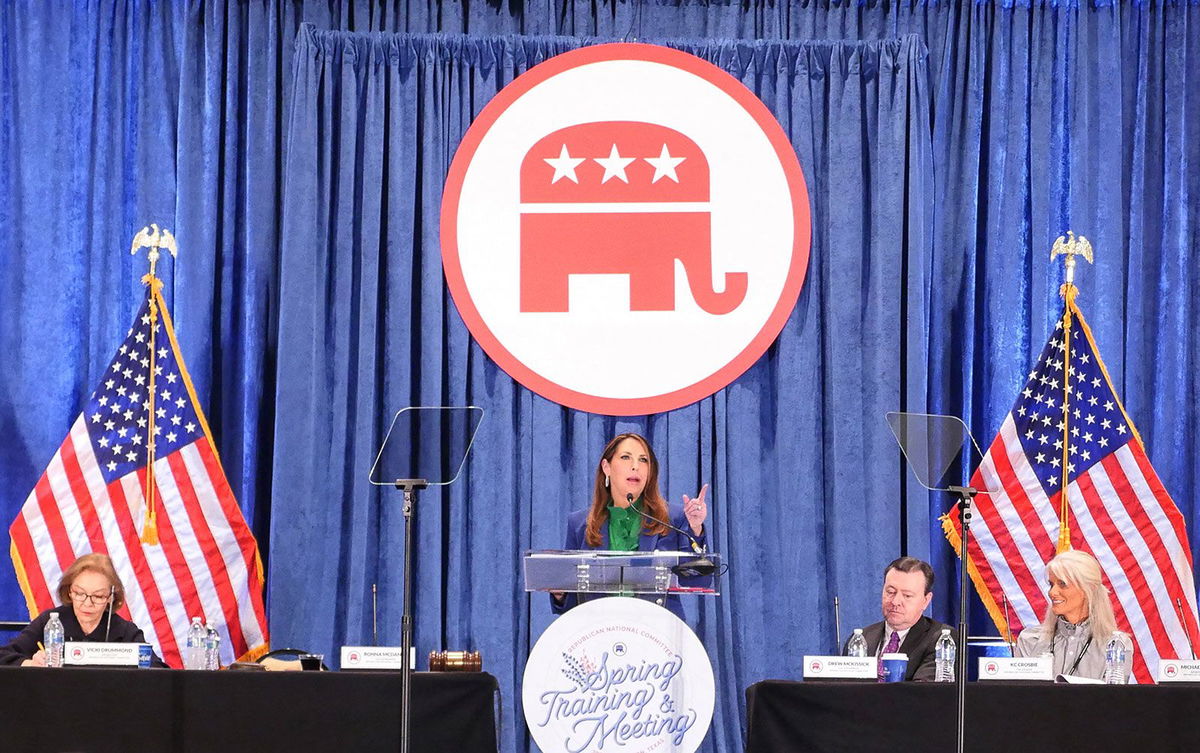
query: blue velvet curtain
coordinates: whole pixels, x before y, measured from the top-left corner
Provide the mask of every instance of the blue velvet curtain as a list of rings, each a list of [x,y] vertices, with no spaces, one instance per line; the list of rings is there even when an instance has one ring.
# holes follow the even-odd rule
[[[924,47],[916,38],[864,43],[713,42],[675,45],[724,67],[767,103],[788,133],[809,176],[815,226],[809,276],[798,306],[771,352],[730,388],[696,405],[655,417],[615,420],[564,409],[515,386],[473,343],[444,289],[437,230],[444,175],[466,125],[499,88],[533,64],[581,43],[578,39],[391,35],[317,31],[305,25],[298,39],[285,181],[271,571],[271,629],[323,648],[370,640],[371,583],[380,582],[382,623],[394,635],[399,623],[402,527],[398,492],[370,487],[365,477],[391,412],[408,404],[478,404],[489,412],[460,483],[444,491],[431,490],[418,502],[417,645],[480,648],[513,701],[505,708],[519,718],[519,683],[528,649],[551,618],[545,597],[526,600],[520,576],[522,550],[562,546],[567,513],[586,504],[599,451],[612,433],[631,429],[647,434],[662,460],[665,491],[675,500],[711,481],[714,543],[734,564],[721,599],[692,605],[691,614],[721,677],[713,744],[720,750],[738,748],[745,685],[780,670],[779,649],[793,675],[804,649],[834,650],[831,594],[846,596],[848,621],[868,621],[878,568],[900,549],[895,456],[881,415],[902,403],[904,350],[926,313],[904,291],[924,289],[929,247],[931,162]],[[917,400],[925,391],[918,368],[906,385]],[[851,201],[842,188],[862,187]]]
[[[900,551],[932,558],[940,575],[932,614],[954,620],[952,560],[935,521],[947,502],[913,491],[880,414],[897,406],[962,414],[984,443],[994,434],[1055,314],[1061,273],[1047,261],[1051,241],[1070,226],[1097,244],[1096,265],[1080,270],[1081,301],[1115,381],[1196,541],[1197,303],[1194,275],[1200,152],[1200,32],[1196,2],[677,2],[441,2],[14,0],[0,6],[0,515],[11,521],[86,397],[135,309],[145,261],[124,251],[134,231],[152,220],[175,229],[181,257],[161,266],[183,348],[232,483],[265,552],[273,643],[324,649],[369,637],[370,583],[379,583],[383,637],[398,635],[401,519],[396,498],[365,486],[366,469],[389,411],[409,403],[475,402],[490,409],[472,460],[457,486],[422,498],[419,516],[418,648],[480,648],[505,689],[504,750],[525,749],[517,692],[524,655],[550,618],[548,608],[519,591],[519,551],[560,543],[566,511],[583,505],[598,450],[614,431],[647,432],[664,462],[663,486],[673,499],[712,482],[712,531],[734,566],[722,598],[688,608],[718,670],[718,703],[710,750],[740,749],[743,687],[767,676],[796,676],[801,652],[832,649],[831,597],[841,595],[844,626],[875,619],[878,569]],[[563,410],[513,384],[470,340],[440,280],[436,219],[442,179],[461,132],[497,88],[544,57],[591,41],[624,37],[664,41],[715,61],[761,96],[792,138],[813,195],[813,254],[803,296],[776,345],[734,385],[702,403],[664,415],[622,421]],[[0,620],[25,616],[9,564],[0,562]],[[342,34],[319,30],[414,32],[411,36]]]

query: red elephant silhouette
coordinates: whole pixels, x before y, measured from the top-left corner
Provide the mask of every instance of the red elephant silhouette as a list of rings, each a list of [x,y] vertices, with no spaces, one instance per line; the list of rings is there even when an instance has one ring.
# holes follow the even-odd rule
[[[575,274],[628,274],[631,311],[675,311],[675,261],[682,261],[691,293],[700,308],[712,315],[728,314],[746,298],[748,279],[746,272],[725,272],[723,292],[713,289],[709,195],[709,171],[706,156],[692,140],[674,129],[651,123],[614,121],[579,124],[558,130],[539,140],[523,157],[520,175],[520,312],[565,312],[569,310],[568,276]]]

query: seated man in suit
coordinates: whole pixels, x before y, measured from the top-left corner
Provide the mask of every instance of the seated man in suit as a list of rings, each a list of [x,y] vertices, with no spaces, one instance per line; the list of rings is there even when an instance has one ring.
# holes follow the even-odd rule
[[[884,620],[866,627],[863,632],[869,653],[879,657],[884,653],[905,653],[908,657],[905,681],[931,681],[935,680],[935,645],[945,625],[922,614],[931,602],[934,573],[929,563],[910,557],[902,557],[887,565],[882,594],[882,609]],[[880,662],[879,677],[882,682],[883,668]]]

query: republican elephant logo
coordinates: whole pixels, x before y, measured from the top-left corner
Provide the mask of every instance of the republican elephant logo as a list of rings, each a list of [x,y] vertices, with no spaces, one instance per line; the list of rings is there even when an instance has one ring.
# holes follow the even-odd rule
[[[676,311],[676,261],[682,264],[689,290],[699,308],[713,316],[732,313],[746,298],[749,275],[744,271],[725,271],[720,291],[715,288],[712,250],[709,164],[702,150],[690,138],[669,127],[645,122],[611,121],[582,123],[550,132],[525,153],[520,170],[519,311],[524,312],[569,312],[569,276],[575,275],[621,274],[628,275],[631,311]]]

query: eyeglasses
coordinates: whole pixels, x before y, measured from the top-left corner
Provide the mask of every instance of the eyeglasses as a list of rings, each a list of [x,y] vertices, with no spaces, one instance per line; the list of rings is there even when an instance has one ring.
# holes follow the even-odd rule
[[[86,602],[92,605],[106,605],[110,598],[110,593],[106,592],[98,594],[89,594],[79,590],[71,589],[69,594],[74,602],[81,605]]]

